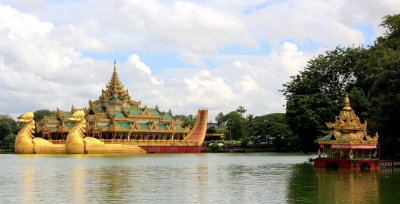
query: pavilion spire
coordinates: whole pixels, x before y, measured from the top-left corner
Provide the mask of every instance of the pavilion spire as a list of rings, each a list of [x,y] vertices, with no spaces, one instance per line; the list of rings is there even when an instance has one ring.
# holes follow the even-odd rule
[[[118,75],[117,71],[116,61],[114,61],[114,67],[112,75],[110,80],[108,84],[106,85],[106,89],[100,97],[100,99],[104,99],[105,97],[110,98],[119,98],[122,100],[129,99],[130,98],[127,90],[124,90],[124,86],[121,82]]]
[[[350,105],[350,101],[348,95],[348,93],[346,93],[345,96],[345,105],[343,109],[346,110],[351,110],[352,109]]]

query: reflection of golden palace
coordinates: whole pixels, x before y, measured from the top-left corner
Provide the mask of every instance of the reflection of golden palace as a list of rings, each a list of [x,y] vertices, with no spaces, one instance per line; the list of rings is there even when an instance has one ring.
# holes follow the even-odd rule
[[[91,154],[96,154],[119,153],[145,153],[145,151],[140,148],[136,145],[128,144],[124,145],[120,144],[105,144],[99,140],[95,138],[91,137],[85,137],[86,122],[85,118],[85,114],[83,110],[78,110],[68,120],[75,123],[74,127],[72,128],[67,136],[65,145],[66,153],[71,154],[82,154],[86,153]]]
[[[41,154],[51,154],[64,153],[64,144],[54,144],[42,138],[34,138],[34,135],[33,135],[35,127],[34,115],[33,112],[27,112],[21,116],[21,118],[17,121],[24,123],[24,127],[20,130],[16,138],[15,147],[15,152],[19,154],[34,154],[32,153]]]

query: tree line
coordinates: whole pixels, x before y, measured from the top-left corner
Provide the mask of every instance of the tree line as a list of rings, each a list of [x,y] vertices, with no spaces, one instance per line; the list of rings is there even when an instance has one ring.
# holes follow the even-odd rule
[[[346,92],[349,93],[351,105],[361,120],[368,121],[368,131],[372,136],[378,131],[382,158],[400,158],[400,135],[398,127],[400,121],[400,15],[390,15],[383,18],[381,25],[386,31],[383,36],[377,37],[372,46],[346,47],[340,47],[326,52],[309,61],[303,71],[296,75],[291,77],[291,80],[283,85],[283,93],[286,98],[286,119],[294,136],[298,138],[302,152],[311,152],[316,150],[315,140],[319,137],[329,134],[329,130],[324,123],[334,121],[344,103],[343,99]]]
[[[229,140],[242,141],[245,145],[248,141],[255,144],[264,143],[269,140],[273,140],[276,151],[299,151],[299,143],[292,133],[286,121],[284,113],[273,113],[259,116],[255,116],[251,114],[246,114],[247,110],[242,106],[240,106],[235,110],[225,113],[220,112],[215,119],[217,125],[208,126],[207,133],[223,133],[225,137],[225,140]],[[176,115],[185,121],[184,125],[193,127],[197,116],[189,115]]]

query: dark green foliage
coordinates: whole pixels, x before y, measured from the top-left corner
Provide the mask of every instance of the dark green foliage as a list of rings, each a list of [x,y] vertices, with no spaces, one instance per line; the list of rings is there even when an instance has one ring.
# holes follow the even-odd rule
[[[185,127],[190,126],[192,128],[194,125],[197,119],[197,115],[194,115],[194,116],[191,114],[187,115],[176,115],[175,117],[179,118],[184,121],[183,127]]]
[[[240,142],[240,146],[244,147],[248,147],[247,146],[250,141],[251,140],[247,137],[243,138],[242,139]]]
[[[1,142],[2,145],[4,150],[13,151],[14,151],[15,147],[15,143],[16,135],[14,134],[10,134],[6,136]]]
[[[207,130],[206,133],[209,134],[217,133],[217,130],[215,126],[210,126],[206,128],[208,129]]]
[[[41,123],[40,122],[45,116],[49,116],[53,114],[55,112],[53,112],[49,110],[44,109],[42,110],[38,110],[34,112],[34,119],[37,123]]]
[[[295,135],[299,138],[300,146],[301,150],[306,153],[313,151],[315,151],[317,147],[314,142],[317,136],[322,136],[326,134],[328,130],[325,124],[326,122],[334,120],[335,114],[337,109],[333,101],[330,100],[325,94],[319,93],[320,94],[304,95],[300,95],[289,100],[287,104],[286,111],[287,109],[286,116],[288,124]]]
[[[236,110],[236,112],[241,113],[239,114],[244,115],[247,111],[243,106],[239,106]]]
[[[223,119],[223,120],[227,126],[227,130],[225,133],[225,139],[234,140],[239,140],[245,136],[245,128],[244,130],[245,124],[245,120],[240,112],[233,111],[223,116],[225,117]]]
[[[18,123],[10,117],[6,115],[0,115],[0,149],[4,150],[13,151],[14,149],[15,137],[18,132],[20,128],[18,125]]]
[[[284,89],[283,91],[285,96],[289,100],[300,95],[309,95],[323,93],[336,103],[340,103],[343,99],[343,97],[348,87],[356,83],[356,78],[354,74],[354,70],[357,65],[357,58],[363,50],[363,48],[344,48],[338,47],[334,50],[325,52],[325,54],[321,54],[317,58],[310,60],[304,70],[300,72],[300,74],[291,77],[291,81],[283,85]]]
[[[265,143],[268,139],[273,140],[275,149],[277,151],[285,150],[286,151],[298,151],[298,139],[293,136],[285,119],[285,113],[276,113],[253,117],[252,113],[244,117],[246,110],[243,106],[239,106],[236,111],[232,111],[226,114],[220,113],[216,116],[217,128],[208,128],[210,133],[215,131],[218,133],[225,133],[225,140],[232,140],[241,141],[242,146],[245,147],[250,142],[256,145],[261,143]]]
[[[11,133],[15,134],[18,133],[18,132],[20,128],[17,122],[9,116],[7,115],[1,115],[0,113],[0,122],[4,122],[8,124],[9,124],[9,125],[11,129]]]
[[[217,123],[217,126],[221,126],[224,125],[224,120],[223,122],[224,115],[221,111],[216,117],[215,119]]]
[[[8,122],[4,121],[0,121],[0,140],[2,140],[7,136],[10,134],[11,134],[12,130],[10,124]]]
[[[323,124],[328,121],[334,121],[332,114],[337,115],[343,105],[343,97],[345,92],[349,92],[351,105],[362,120],[368,120],[368,131],[372,136],[377,130],[380,136],[381,152],[384,157],[389,157],[400,153],[400,136],[397,126],[400,122],[399,116],[400,112],[400,15],[385,16],[382,26],[387,29],[385,35],[377,38],[374,44],[369,47],[347,48],[337,48],[332,51],[328,51],[314,59],[310,60],[304,70],[292,78],[290,82],[284,84],[283,92],[287,99],[286,116],[293,133],[298,136],[302,144],[303,152],[314,151],[313,140],[324,135],[326,128]]]
[[[281,151],[284,146],[292,146],[293,151],[296,145],[295,140],[285,119],[285,113],[273,113],[265,115],[261,116],[254,117],[254,135],[259,137],[259,140],[265,141],[269,138],[275,138],[276,151]]]

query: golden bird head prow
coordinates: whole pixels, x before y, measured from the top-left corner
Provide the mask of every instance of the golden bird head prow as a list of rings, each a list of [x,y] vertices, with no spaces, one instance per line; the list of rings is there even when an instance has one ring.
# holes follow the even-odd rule
[[[73,113],[71,118],[68,118],[69,121],[80,122],[85,122],[85,112],[82,110],[78,110]]]
[[[17,121],[20,122],[27,123],[31,123],[33,122],[34,124],[34,113],[32,112],[27,112],[23,114]]]

